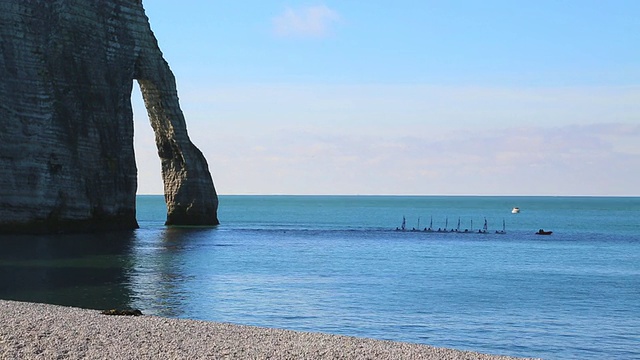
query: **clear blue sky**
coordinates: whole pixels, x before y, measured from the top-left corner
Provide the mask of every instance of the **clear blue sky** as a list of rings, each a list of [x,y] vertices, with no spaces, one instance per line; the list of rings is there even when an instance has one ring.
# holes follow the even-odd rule
[[[272,1],[148,0],[143,2],[160,46],[177,79],[179,95],[192,141],[205,153],[219,194],[435,194],[560,195],[640,195],[640,26],[640,0],[513,1],[359,1]],[[140,95],[135,93],[134,104],[140,193],[162,193],[159,162]]]

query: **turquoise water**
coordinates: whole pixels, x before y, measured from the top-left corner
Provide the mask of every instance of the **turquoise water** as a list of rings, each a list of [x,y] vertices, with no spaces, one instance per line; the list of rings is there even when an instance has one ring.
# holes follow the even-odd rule
[[[4,251],[0,257],[0,298],[99,308],[128,306],[142,309],[145,314],[198,319],[412,342],[491,353],[557,359],[639,359],[638,338],[640,323],[640,198],[510,197],[220,196],[220,226],[213,228],[164,228],[165,209],[162,196],[139,196],[138,217],[141,228],[131,233],[45,237],[0,237]],[[395,231],[405,216],[408,229],[429,227],[448,228],[472,229],[471,233]],[[533,234],[540,227],[554,232],[548,237]],[[487,219],[488,234],[476,233]],[[507,234],[496,234],[504,220]],[[520,214],[510,214],[515,205],[521,209]]]

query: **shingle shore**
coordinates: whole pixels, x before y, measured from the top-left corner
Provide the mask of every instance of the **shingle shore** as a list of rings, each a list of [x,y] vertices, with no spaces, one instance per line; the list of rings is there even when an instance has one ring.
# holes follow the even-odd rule
[[[153,316],[114,316],[102,315],[100,311],[41,304],[0,300],[0,359],[350,359],[514,359],[509,357],[488,355],[422,345],[325,334],[303,332],[191,320],[162,318]]]

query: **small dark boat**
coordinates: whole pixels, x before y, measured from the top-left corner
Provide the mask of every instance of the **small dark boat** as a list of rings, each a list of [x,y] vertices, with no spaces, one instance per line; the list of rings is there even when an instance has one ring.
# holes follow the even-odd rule
[[[544,231],[543,229],[539,229],[535,234],[540,235],[550,235],[554,232],[550,231]]]

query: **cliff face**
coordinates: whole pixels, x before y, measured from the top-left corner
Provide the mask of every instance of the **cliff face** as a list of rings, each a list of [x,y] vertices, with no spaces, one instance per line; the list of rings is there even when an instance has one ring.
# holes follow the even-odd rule
[[[0,232],[49,232],[136,228],[135,201],[137,174],[133,146],[133,121],[131,98],[133,79],[140,83],[161,160],[167,206],[167,225],[217,225],[217,197],[206,161],[200,151],[189,140],[183,115],[179,106],[174,76],[159,49],[140,0],[2,0],[0,7]]]

